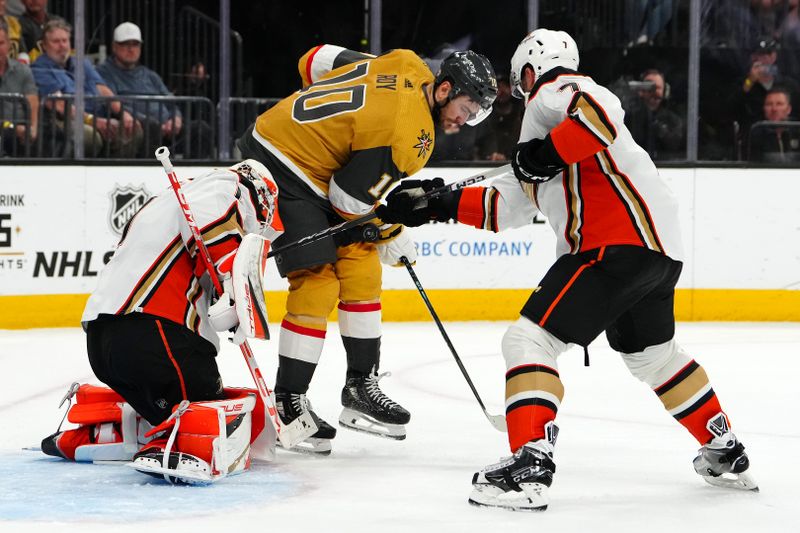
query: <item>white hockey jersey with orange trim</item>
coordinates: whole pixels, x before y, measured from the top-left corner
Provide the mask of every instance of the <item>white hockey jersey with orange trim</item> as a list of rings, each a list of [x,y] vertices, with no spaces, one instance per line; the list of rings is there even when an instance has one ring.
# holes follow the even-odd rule
[[[181,324],[210,341],[219,349],[219,338],[209,323],[207,313],[214,290],[192,238],[190,256],[184,244],[191,234],[172,188],[167,188],[145,204],[129,222],[112,258],[99,275],[97,287],[88,300],[82,318],[84,325],[102,314],[119,315],[139,312],[151,314]],[[261,231],[252,197],[234,170],[216,169],[207,174],[182,182],[182,189],[216,267],[236,251],[244,235]]]
[[[497,179],[490,188],[465,188],[459,206],[458,221],[495,231],[529,224],[538,209],[547,219],[557,235],[557,255],[574,254],[607,245],[634,245],[644,247],[682,261],[683,251],[676,199],[659,174],[649,155],[635,142],[624,124],[624,112],[618,97],[586,76],[566,69],[553,69],[536,82],[527,104],[521,129],[520,142],[551,135],[555,147],[562,159],[570,165],[566,170],[547,182],[536,184],[519,183],[513,176]]]

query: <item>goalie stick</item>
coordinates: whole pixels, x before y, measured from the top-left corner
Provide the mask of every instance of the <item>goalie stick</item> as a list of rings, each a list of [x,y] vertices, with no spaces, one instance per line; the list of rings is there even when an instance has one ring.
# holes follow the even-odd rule
[[[407,269],[415,285],[437,326],[443,337],[461,372],[473,393],[484,414],[492,426],[499,431],[503,432],[507,432],[507,425],[504,415],[493,415],[488,412],[471,379],[442,324],[419,280],[409,260],[404,256],[400,258]]]
[[[374,211],[360,217],[341,223],[282,246],[272,249],[267,256],[269,258],[288,250],[307,245],[368,223],[377,218],[377,214]],[[512,172],[511,164],[507,164],[482,173],[473,175],[433,190],[419,197],[417,201],[436,198],[448,193],[453,192],[486,180]],[[373,225],[366,225],[361,237],[366,241],[375,241],[379,230]]]
[[[280,441],[286,448],[290,448],[316,432],[318,428],[312,423],[310,427],[305,423],[302,428],[285,426],[281,421],[271,395],[271,391],[267,386],[247,340],[239,345],[260,397],[267,411],[267,417],[270,421]],[[200,256],[207,272],[219,296],[224,292],[215,268],[210,254],[205,244],[190,207],[184,195],[179,181],[169,158],[170,153],[167,147],[161,146],[155,152],[155,156],[162,165],[179,203],[186,222],[195,241]],[[189,245],[185,241],[184,246],[189,250]]]

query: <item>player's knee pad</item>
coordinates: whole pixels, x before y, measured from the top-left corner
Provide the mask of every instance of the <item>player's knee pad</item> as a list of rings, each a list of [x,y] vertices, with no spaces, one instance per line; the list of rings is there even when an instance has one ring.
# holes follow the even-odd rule
[[[556,359],[568,346],[539,325],[524,317],[520,317],[517,321],[510,326],[504,335],[502,341],[502,351],[508,370],[522,365],[537,364],[547,365],[555,370],[557,366]]]
[[[326,264],[289,273],[287,277],[291,289],[287,298],[287,312],[294,315],[317,317],[325,319],[330,315],[339,298],[340,284],[332,264]]]
[[[133,461],[134,467],[141,472],[164,478],[171,482],[196,483],[208,483],[226,475],[237,474],[249,469],[251,463],[250,448],[253,427],[252,414],[256,406],[256,395],[245,389],[226,389],[227,399],[196,402],[183,402],[177,406],[168,420],[153,429],[152,433],[168,430],[168,436],[155,440],[136,454]]]
[[[640,380],[646,383],[652,388],[656,388],[678,372],[692,360],[673,339],[668,342],[648,347],[641,352],[631,353],[620,353],[623,359],[632,374]]]
[[[152,427],[137,415],[133,408],[119,395],[110,388],[86,384],[80,385],[74,383],[65,400],[74,396],[76,401],[68,408],[67,421],[77,424],[77,428],[57,432],[42,441],[42,451],[46,454],[77,461],[129,461],[146,440],[144,433]]]
[[[335,267],[340,286],[339,299],[343,301],[366,301],[375,300],[380,297],[382,284],[382,267],[375,246],[370,243],[358,243],[339,249],[339,256]]]

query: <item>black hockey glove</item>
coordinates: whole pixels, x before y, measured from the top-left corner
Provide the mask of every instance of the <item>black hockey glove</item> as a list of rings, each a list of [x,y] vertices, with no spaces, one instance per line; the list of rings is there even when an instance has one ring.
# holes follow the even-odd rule
[[[383,222],[392,223],[398,223],[408,227],[418,227],[433,220],[440,221],[449,220],[450,216],[444,197],[432,199],[419,199],[425,194],[444,186],[443,178],[435,178],[431,180],[404,180],[386,196],[386,205],[379,205],[376,209],[376,213]]]
[[[514,173],[518,180],[529,183],[542,183],[548,181],[565,169],[567,165],[558,154],[549,134],[543,139],[532,139],[526,142],[520,143],[514,149],[511,160]]]

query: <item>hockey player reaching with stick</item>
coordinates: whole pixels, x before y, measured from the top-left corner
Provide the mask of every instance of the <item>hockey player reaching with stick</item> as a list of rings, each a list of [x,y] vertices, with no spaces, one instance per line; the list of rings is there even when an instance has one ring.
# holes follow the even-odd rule
[[[420,58],[410,50],[395,50],[377,57],[330,45],[313,48],[298,61],[303,88],[263,113],[237,143],[243,156],[261,161],[273,173],[281,189],[281,216],[286,230],[275,247],[369,213],[394,183],[418,171],[426,164],[434,147],[434,125],[439,124],[447,131],[478,123],[489,114],[497,91],[494,73],[488,59],[471,51],[456,52],[444,60],[436,77]],[[415,245],[401,225],[379,222],[380,234],[376,242],[349,242],[331,238],[276,255],[277,270],[288,279],[290,288],[279,340],[279,367],[276,382],[276,405],[284,424],[309,411],[320,429],[296,450],[324,454],[329,453],[337,430],[315,414],[305,396],[322,352],[329,315],[338,304],[339,327],[347,356],[347,374],[341,397],[343,409],[339,422],[342,426],[394,439],[404,439],[411,413],[392,400],[378,386],[381,331],[381,263],[402,267],[400,257],[416,260]]]
[[[88,301],[81,321],[87,334],[87,354],[96,377],[112,389],[87,385],[73,387],[68,396],[76,395],[77,403],[68,410],[69,421],[79,424],[79,428],[57,432],[42,441],[43,453],[76,461],[132,460],[134,468],[175,481],[208,483],[223,475],[244,471],[250,466],[251,441],[266,437],[264,406],[254,389],[224,389],[215,358],[219,350],[218,331],[232,331],[234,342],[240,344],[247,338],[267,338],[267,329],[262,280],[269,244],[282,230],[277,210],[278,188],[268,170],[257,161],[247,160],[226,169],[216,169],[184,183],[181,189],[224,288],[222,295],[216,294],[174,192],[168,188],[148,201],[127,224],[113,257],[100,274],[96,288]],[[271,452],[271,442],[264,445],[266,453]]]
[[[434,185],[428,182],[404,183],[387,195],[387,206],[378,211],[383,220],[411,225],[448,219],[494,231],[530,224],[538,209],[546,217],[557,236],[557,258],[503,337],[502,351],[506,364],[506,413],[511,457],[474,474],[470,503],[512,509],[545,510],[555,469],[554,447],[558,430],[555,420],[564,391],[556,358],[573,344],[586,347],[604,330],[611,347],[619,352],[631,373],[651,388],[667,410],[701,445],[693,467],[710,484],[757,491],[744,448],[735,435],[703,368],[674,339],[674,289],[683,265],[677,204],[647,153],[635,143],[624,125],[621,103],[612,93],[578,71],[578,48],[567,32],[538,29],[526,36],[511,59],[511,80],[517,93],[527,99],[519,142],[512,156],[513,175],[497,179],[490,187],[468,187],[439,200],[417,205],[413,198]]]

